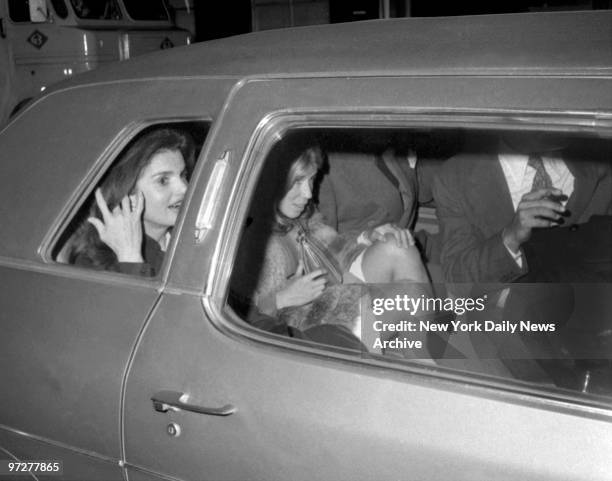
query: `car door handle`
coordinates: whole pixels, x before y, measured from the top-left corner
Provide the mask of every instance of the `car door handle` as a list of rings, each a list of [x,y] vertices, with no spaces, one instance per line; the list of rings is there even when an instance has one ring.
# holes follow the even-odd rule
[[[156,393],[151,398],[154,409],[158,412],[166,412],[169,410],[183,410],[201,414],[220,416],[227,416],[236,412],[237,410],[235,406],[228,404],[218,408],[200,406],[187,403],[188,394],[165,390]]]

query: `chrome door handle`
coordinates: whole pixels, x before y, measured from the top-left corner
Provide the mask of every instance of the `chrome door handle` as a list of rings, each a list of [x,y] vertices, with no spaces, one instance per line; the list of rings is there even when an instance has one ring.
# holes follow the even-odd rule
[[[188,394],[172,391],[165,390],[158,392],[151,397],[154,409],[158,412],[166,412],[169,410],[175,410],[173,411],[183,410],[201,414],[220,416],[227,416],[236,412],[237,410],[235,406],[228,404],[218,408],[206,407],[187,403],[188,398]]]

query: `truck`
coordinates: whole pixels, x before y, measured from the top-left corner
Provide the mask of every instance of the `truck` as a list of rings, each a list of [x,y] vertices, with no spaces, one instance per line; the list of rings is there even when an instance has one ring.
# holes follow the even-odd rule
[[[144,2],[137,0],[0,0],[0,126],[4,123],[30,100],[43,91],[51,84],[108,63],[125,60],[144,53],[191,43],[191,33],[176,27],[167,4],[162,0],[151,0]]]

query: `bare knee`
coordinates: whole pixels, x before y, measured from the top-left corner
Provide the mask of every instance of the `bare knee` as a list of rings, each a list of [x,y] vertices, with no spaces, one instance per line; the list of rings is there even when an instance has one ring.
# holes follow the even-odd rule
[[[428,278],[422,262],[418,249],[414,246],[407,248],[398,246],[395,242],[388,241],[375,243],[365,251],[363,261],[362,268],[367,282],[377,282],[381,283],[408,280],[418,282],[427,282]]]

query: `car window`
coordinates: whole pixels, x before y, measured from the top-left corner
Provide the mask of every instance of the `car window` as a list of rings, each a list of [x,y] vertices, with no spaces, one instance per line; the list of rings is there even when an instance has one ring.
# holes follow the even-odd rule
[[[361,355],[382,359],[394,365],[413,363],[434,367],[443,372],[459,372],[498,379],[529,389],[535,387],[588,396],[612,397],[612,332],[610,295],[612,291],[612,141],[606,135],[532,130],[446,128],[303,128],[287,131],[268,149],[244,226],[230,285],[228,306],[254,327],[323,344],[356,349]]]
[[[51,0],[51,3],[58,17],[64,19],[68,16],[68,10],[66,4],[64,0]]]
[[[8,4],[10,17],[14,22],[30,22],[30,10],[28,1],[20,0],[9,0]]]
[[[67,223],[52,251],[52,258],[57,262],[92,269],[153,278],[159,274],[165,257],[165,253],[171,241],[173,227],[183,207],[183,201],[194,166],[208,131],[208,122],[169,122],[149,125],[131,138],[95,184],[87,188],[88,195],[73,217]]]
[[[115,0],[71,0],[72,7],[79,18],[88,19],[114,20],[121,19],[122,15],[119,6]]]
[[[140,2],[132,0],[126,0],[124,3],[127,11],[130,17],[135,20],[168,20],[168,13],[162,1],[158,0],[147,2],[146,6]]]

